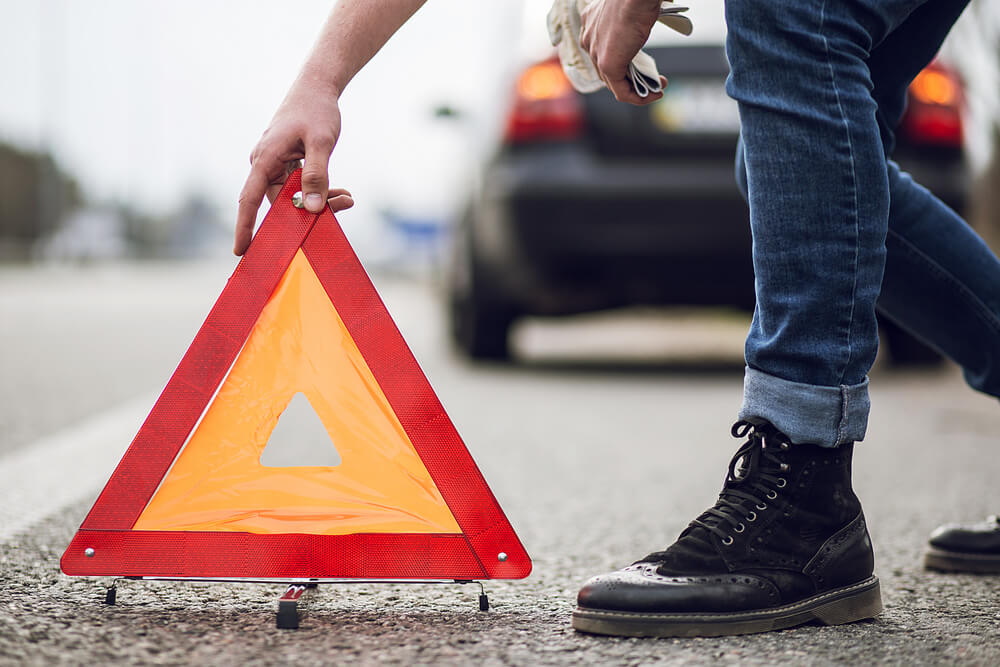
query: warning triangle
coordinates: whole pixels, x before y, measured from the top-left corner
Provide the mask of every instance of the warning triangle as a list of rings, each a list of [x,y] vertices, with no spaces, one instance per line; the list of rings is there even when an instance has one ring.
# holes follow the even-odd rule
[[[304,394],[299,391],[292,399],[279,418],[260,457],[260,464],[269,467],[311,467],[322,466],[327,467],[340,465],[341,461],[340,455],[331,439],[330,433]]]
[[[289,178],[201,329],[61,560],[62,571],[70,575],[267,579],[312,578],[443,579],[521,578],[528,575],[532,563],[401,336],[329,209],[317,215],[291,205],[302,174],[298,170]],[[290,443],[301,443],[325,457],[272,461]]]

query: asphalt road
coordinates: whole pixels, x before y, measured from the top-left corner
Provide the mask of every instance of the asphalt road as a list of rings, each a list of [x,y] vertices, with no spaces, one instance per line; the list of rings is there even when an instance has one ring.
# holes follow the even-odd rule
[[[485,583],[494,608],[480,613],[473,586],[342,585],[321,587],[307,602],[300,631],[278,631],[273,624],[279,586],[125,581],[119,585],[118,605],[105,607],[103,581],[62,576],[57,565],[60,555],[224,283],[232,265],[217,261],[210,265],[166,265],[58,270],[0,269],[0,523],[0,664],[439,664],[1000,664],[1000,577],[929,574],[919,567],[924,540],[933,526],[950,519],[977,519],[1000,510],[1000,413],[995,402],[966,390],[956,370],[899,374],[876,367],[872,380],[873,415],[868,439],[856,449],[856,482],[873,534],[886,611],[877,621],[837,627],[808,627],[763,635],[719,639],[631,640],[590,637],[572,632],[568,619],[579,584],[593,574],[626,564],[670,542],[686,523],[714,500],[737,442],[727,434],[740,399],[742,320],[640,313],[550,324],[529,323],[517,333],[523,362],[507,367],[466,365],[452,356],[444,340],[439,302],[430,288],[418,283],[375,277],[392,313],[534,561],[534,573],[525,581]]]

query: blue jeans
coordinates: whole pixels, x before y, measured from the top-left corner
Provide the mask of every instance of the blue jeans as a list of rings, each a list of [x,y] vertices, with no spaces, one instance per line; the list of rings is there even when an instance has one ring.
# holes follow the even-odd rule
[[[1000,397],[1000,261],[962,219],[890,161],[895,128],[904,110],[908,83],[931,59],[969,0],[726,0],[730,70],[727,91],[739,104],[742,132],[736,175],[750,203],[757,305],[746,344],[747,366],[740,419],[771,422],[794,442],[833,446],[864,439],[869,412],[868,377],[878,346],[876,308],[959,363],[971,387]]]

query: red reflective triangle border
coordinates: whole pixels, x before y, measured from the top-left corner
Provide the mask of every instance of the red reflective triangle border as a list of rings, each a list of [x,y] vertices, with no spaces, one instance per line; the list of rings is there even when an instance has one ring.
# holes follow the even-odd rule
[[[240,263],[136,436],[61,559],[61,570],[68,575],[205,578],[517,579],[529,575],[532,562],[390,316],[330,209],[315,215],[291,205],[292,194],[301,188],[301,170],[290,176]],[[258,534],[235,532],[141,531],[131,530],[225,377],[271,295],[299,248],[301,247],[462,531],[458,534]]]

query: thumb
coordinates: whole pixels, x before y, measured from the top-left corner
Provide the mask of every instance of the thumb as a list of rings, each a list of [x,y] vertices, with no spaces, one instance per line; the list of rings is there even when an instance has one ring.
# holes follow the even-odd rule
[[[329,162],[333,147],[333,141],[315,140],[307,144],[304,166],[302,176],[302,188],[306,209],[313,213],[320,213],[327,202],[328,184],[328,174]]]

